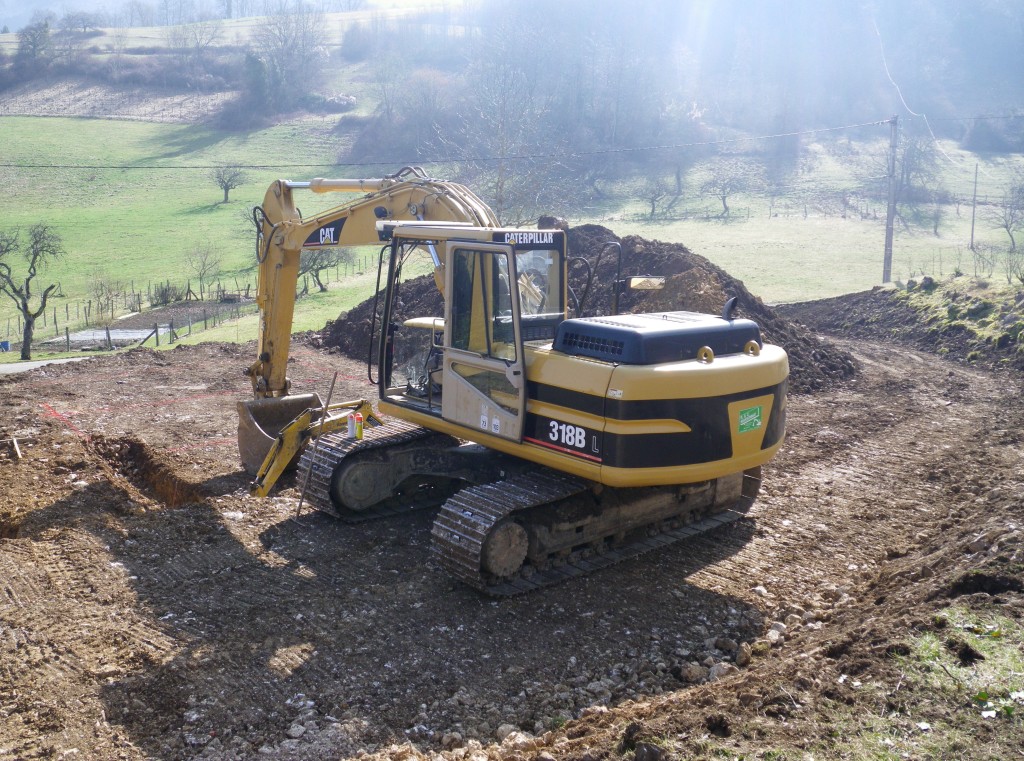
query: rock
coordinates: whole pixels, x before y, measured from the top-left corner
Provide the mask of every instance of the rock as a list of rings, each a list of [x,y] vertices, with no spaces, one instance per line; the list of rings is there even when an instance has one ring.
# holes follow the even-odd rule
[[[725,637],[720,637],[715,640],[715,646],[716,648],[725,652],[735,652],[739,646],[735,640]]]
[[[532,750],[536,748],[536,739],[530,735],[524,732],[516,730],[508,734],[502,742],[502,746],[519,750]]]
[[[716,681],[733,672],[737,671],[736,667],[729,663],[721,662],[716,664],[709,670],[708,681]]]
[[[771,647],[779,647],[784,643],[784,638],[782,634],[773,628],[767,632],[765,638],[770,646]]]
[[[708,670],[696,663],[691,662],[685,665],[681,668],[680,675],[682,680],[689,683],[695,683],[703,681],[708,677]]]
[[[772,645],[767,639],[760,639],[751,644],[751,652],[752,656],[763,656],[770,652]]]
[[[752,649],[749,643],[743,642],[739,644],[735,658],[736,665],[740,667],[745,667],[750,663],[752,656]]]
[[[769,595],[767,589],[763,586],[758,585],[751,590],[755,594],[760,597],[768,597]]]
[[[296,722],[291,725],[286,732],[286,734],[289,738],[298,739],[302,737],[307,731],[306,727],[302,724]]]
[[[498,726],[495,735],[496,739],[500,742],[505,740],[512,733],[517,731],[517,727],[514,725],[505,723]]]
[[[803,621],[802,617],[799,615],[794,613],[787,616],[784,621],[785,625],[789,627],[799,626]]]
[[[787,631],[787,627],[785,623],[778,621],[772,623],[770,627],[770,631],[775,631],[784,637]]]
[[[448,732],[442,735],[441,742],[442,748],[449,749],[461,746],[464,737],[458,732]]]
[[[989,543],[982,537],[979,537],[968,544],[968,548],[969,552],[974,553],[985,551],[989,547]]]

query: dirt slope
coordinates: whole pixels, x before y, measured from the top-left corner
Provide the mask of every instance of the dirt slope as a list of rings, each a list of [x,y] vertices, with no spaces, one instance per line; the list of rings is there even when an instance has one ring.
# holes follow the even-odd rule
[[[994,368],[1024,371],[1024,291],[1014,289],[1001,295],[984,281],[960,276],[936,283],[929,278],[909,291],[880,288],[844,296],[782,306],[776,311],[788,319],[811,325],[824,334],[892,341],[950,358],[959,362],[977,363]]]
[[[886,737],[910,758],[926,758],[919,722],[972,738],[971,758],[1011,757],[1024,739],[1019,715],[995,722],[912,682],[893,658],[938,623],[936,617],[951,601],[1020,622],[1024,461],[1017,382],[890,347],[843,343],[863,370],[851,383],[791,398],[789,439],[749,517],[724,530],[537,594],[496,603],[450,582],[430,559],[428,515],[348,526],[314,514],[292,522],[298,496],[293,485],[261,503],[248,498],[234,448],[235,400],[247,395],[241,372],[253,348],[209,345],[160,353],[140,350],[0,380],[5,406],[0,437],[0,759],[46,758],[143,759],[340,758],[365,750],[388,756],[562,758],[765,757],[845,757],[852,733],[873,731],[864,717],[886,716]],[[290,365],[296,391],[325,390],[340,368],[338,397],[371,395],[361,364],[298,345]],[[17,437],[24,459],[15,459],[10,437]],[[775,622],[789,623],[784,635],[769,633]]]

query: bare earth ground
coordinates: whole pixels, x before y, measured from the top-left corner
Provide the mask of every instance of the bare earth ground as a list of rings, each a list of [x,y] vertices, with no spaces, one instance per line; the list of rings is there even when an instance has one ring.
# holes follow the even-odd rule
[[[1020,537],[1023,475],[1020,387],[1009,377],[985,374],[907,350],[849,341],[861,373],[842,388],[791,398],[789,438],[748,518],[726,529],[539,593],[496,603],[449,581],[429,558],[429,514],[350,526],[313,513],[292,522],[298,501],[294,483],[264,502],[251,499],[236,457],[234,402],[246,396],[247,347],[205,345],[162,352],[139,350],[4,378],[0,440],[16,436],[25,459],[17,461],[8,442],[0,446],[0,758],[339,758],[366,751],[397,758],[444,752],[455,757],[585,758],[743,756],[812,752],[815,758],[846,756],[835,722],[865,711],[886,713],[915,758],[928,758],[917,723],[952,721],[971,738],[969,758],[1017,757],[1024,736],[1019,715],[993,722],[969,710],[955,716],[913,690],[892,658],[953,599],[1020,620],[1023,610]],[[326,390],[333,372],[340,369],[338,396],[372,396],[362,365],[299,345],[290,368],[296,390]],[[789,615],[784,636],[765,634]]]
[[[61,79],[44,86],[35,81],[19,88],[6,91],[0,106],[0,115],[78,117],[174,123],[201,123],[215,116],[232,93],[183,93],[175,91],[155,95],[152,88],[123,89],[81,80]]]

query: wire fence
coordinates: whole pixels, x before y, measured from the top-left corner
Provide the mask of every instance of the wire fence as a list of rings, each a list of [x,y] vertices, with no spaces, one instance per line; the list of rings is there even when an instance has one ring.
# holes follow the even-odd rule
[[[219,279],[211,283],[167,279],[137,285],[133,280],[125,285],[107,285],[89,299],[66,299],[58,288],[44,312],[35,320],[33,344],[45,345],[50,350],[63,339],[64,347],[57,349],[70,351],[85,345],[101,349],[140,343],[139,330],[148,335],[148,342],[167,340],[172,343],[179,338],[255,312],[256,285],[252,280]],[[320,271],[316,274],[325,287],[366,272],[373,263],[373,257],[365,255]],[[20,349],[24,328],[22,313],[13,311],[3,317],[0,323],[0,351],[15,351]],[[128,318],[137,326],[147,312],[153,312],[158,329],[121,327]],[[297,285],[298,296],[307,294],[317,287],[311,274],[303,274]]]

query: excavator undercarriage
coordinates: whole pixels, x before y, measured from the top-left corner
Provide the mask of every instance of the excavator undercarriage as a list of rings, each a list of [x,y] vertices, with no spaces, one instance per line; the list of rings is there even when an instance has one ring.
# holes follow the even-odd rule
[[[352,523],[441,505],[431,532],[435,557],[453,577],[491,596],[515,595],[578,576],[719,527],[741,518],[753,503],[760,486],[760,467],[705,482],[663,487],[613,488],[534,464],[395,419],[368,431],[361,441],[335,433],[322,435],[315,450],[310,446],[300,458],[298,482],[307,484],[305,498],[313,507]]]

